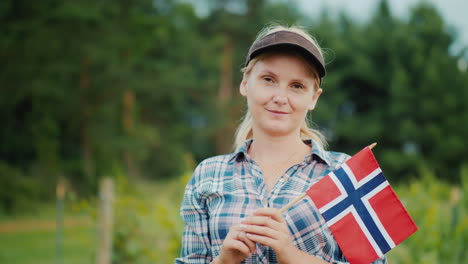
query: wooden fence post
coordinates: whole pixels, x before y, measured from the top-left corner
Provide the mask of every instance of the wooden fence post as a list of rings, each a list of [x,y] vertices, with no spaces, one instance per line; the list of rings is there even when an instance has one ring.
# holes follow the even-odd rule
[[[114,190],[114,186],[112,178],[103,178],[100,183],[100,190],[99,197],[100,199],[98,227],[99,231],[98,241],[97,260],[97,264],[111,264],[113,240],[112,238],[113,222],[113,212]]]
[[[63,264],[63,248],[64,216],[64,201],[66,189],[66,185],[65,180],[61,177],[59,177],[56,187],[56,264]]]

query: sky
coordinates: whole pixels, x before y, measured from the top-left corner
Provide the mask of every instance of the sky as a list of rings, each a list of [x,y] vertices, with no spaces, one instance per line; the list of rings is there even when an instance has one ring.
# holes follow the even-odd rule
[[[428,2],[435,6],[443,18],[450,32],[457,31],[457,39],[450,51],[457,55],[461,49],[468,46],[468,0],[388,0],[392,14],[403,19],[408,18],[411,8],[420,2]],[[284,1],[292,3],[297,3],[303,13],[313,16],[318,16],[323,9],[326,7],[331,15],[338,14],[343,11],[351,17],[359,21],[365,22],[374,12],[377,5],[380,1],[376,0],[269,0],[272,1]],[[182,2],[188,2],[193,4],[197,13],[202,16],[207,15],[206,4],[207,0],[178,0]],[[240,12],[245,11],[245,7],[241,5],[236,5],[236,1],[230,1],[230,10],[236,12]],[[468,57],[468,52],[466,52],[465,57]]]
[[[468,47],[468,0],[388,0],[392,14],[404,19],[408,17],[411,8],[421,1],[430,3],[436,7],[443,18],[445,23],[450,29],[458,32],[458,39],[451,48],[453,52],[457,53],[464,47]],[[304,13],[308,13],[312,15],[318,15],[322,9],[326,7],[332,15],[343,11],[351,17],[359,20],[366,21],[374,11],[377,4],[381,1],[373,0],[297,0],[299,5]]]

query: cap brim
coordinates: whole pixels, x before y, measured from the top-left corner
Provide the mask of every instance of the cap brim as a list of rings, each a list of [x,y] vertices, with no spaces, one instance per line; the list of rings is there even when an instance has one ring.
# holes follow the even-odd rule
[[[273,52],[277,51],[278,52],[292,50],[298,52],[301,56],[305,58],[307,62],[314,66],[318,73],[320,78],[323,78],[326,74],[326,70],[320,61],[309,51],[301,46],[291,43],[279,43],[275,44],[269,45],[268,46],[257,49],[252,52],[246,62],[245,66],[247,66],[250,61],[254,58],[261,54],[268,52]]]

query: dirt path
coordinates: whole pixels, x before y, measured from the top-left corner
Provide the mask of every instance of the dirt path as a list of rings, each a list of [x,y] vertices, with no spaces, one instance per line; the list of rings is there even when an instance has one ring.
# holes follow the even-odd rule
[[[30,220],[12,220],[4,221],[0,222],[0,234],[3,233],[28,232],[35,231],[56,231],[56,220],[50,220],[46,219],[36,220],[32,219]],[[83,226],[91,226],[95,224],[93,220],[89,218],[76,218],[70,217],[64,219],[64,228],[76,227]]]

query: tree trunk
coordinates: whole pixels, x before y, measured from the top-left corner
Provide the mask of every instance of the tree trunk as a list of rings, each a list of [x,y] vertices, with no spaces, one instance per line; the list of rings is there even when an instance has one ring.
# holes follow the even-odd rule
[[[129,137],[132,137],[134,133],[134,115],[133,115],[135,100],[134,92],[130,90],[126,90],[123,95],[123,103],[122,118],[122,122],[125,134]],[[123,156],[124,162],[126,166],[128,175],[132,178],[136,178],[138,174],[135,164],[134,159],[131,150],[124,150]]]
[[[221,61],[221,84],[220,89],[218,94],[218,98],[220,105],[224,105],[231,99],[232,95],[232,89],[233,75],[232,71],[233,51],[233,45],[231,37],[228,33],[223,34],[224,40]]]
[[[220,112],[222,116],[222,120],[220,128],[216,135],[216,151],[220,154],[229,152],[233,138],[233,131],[232,126],[229,125],[231,120],[230,107],[229,103],[230,103],[232,96],[233,84],[232,86],[233,80],[232,64],[233,60],[233,45],[231,35],[227,32],[223,33],[224,40],[221,61],[221,72],[220,87],[218,95],[218,107]]]
[[[94,166],[92,148],[92,143],[91,138],[89,134],[89,128],[88,126],[90,117],[89,106],[87,100],[89,93],[89,71],[88,67],[89,63],[86,57],[81,60],[80,88],[82,104],[81,102],[81,111],[82,115],[81,122],[81,148],[83,159],[83,168],[86,179],[91,179],[94,175]]]

